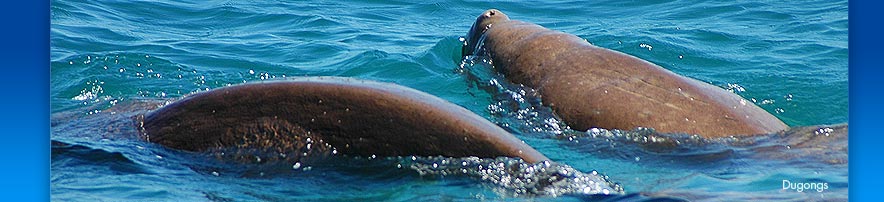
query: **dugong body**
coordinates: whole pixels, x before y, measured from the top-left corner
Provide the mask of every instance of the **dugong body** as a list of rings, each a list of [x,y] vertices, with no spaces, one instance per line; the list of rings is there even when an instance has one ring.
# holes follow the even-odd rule
[[[781,131],[788,128],[783,122],[759,107],[737,95],[715,86],[693,79],[681,76],[649,62],[620,52],[594,46],[577,36],[548,29],[535,24],[513,20],[498,10],[490,9],[479,16],[468,34],[463,51],[463,55],[486,54],[491,57],[493,66],[502,72],[508,80],[533,88],[540,94],[543,104],[549,107],[573,129],[585,130],[593,127],[630,130],[637,127],[654,128],[657,132],[697,134],[706,137],[718,137],[736,135],[765,134]]]
[[[498,126],[463,108],[434,96],[394,84],[332,77],[328,78],[313,78],[245,84],[221,88],[195,94],[146,114],[143,119],[142,134],[150,141],[172,148],[193,151],[199,151],[246,144],[260,145],[294,136],[306,136],[312,142],[324,142],[336,148],[336,153],[363,156],[415,156],[480,157],[518,157],[532,163],[549,159]],[[264,137],[253,137],[257,134]]]

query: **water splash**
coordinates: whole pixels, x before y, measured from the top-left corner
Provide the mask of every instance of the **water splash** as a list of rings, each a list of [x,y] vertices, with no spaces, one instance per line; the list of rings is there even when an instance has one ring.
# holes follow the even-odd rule
[[[503,192],[507,192],[514,196],[535,196],[540,195],[553,196],[570,195],[619,194],[624,193],[623,187],[610,181],[608,177],[594,170],[589,173],[584,173],[567,165],[546,161],[533,164],[527,163],[520,159],[501,157],[495,159],[465,158],[423,157],[418,158],[412,157],[408,158],[400,157],[398,167],[402,167],[417,171],[420,175],[445,176],[466,176],[476,179],[501,187]]]
[[[555,116],[550,108],[543,106],[539,94],[534,90],[519,84],[514,84],[507,81],[501,74],[496,72],[490,58],[485,51],[481,51],[483,47],[479,47],[476,55],[465,56],[456,71],[465,75],[468,81],[478,88],[490,93],[495,101],[485,108],[492,113],[492,121],[503,127],[525,132],[528,134],[538,134],[542,136],[560,136],[571,129],[565,123]]]

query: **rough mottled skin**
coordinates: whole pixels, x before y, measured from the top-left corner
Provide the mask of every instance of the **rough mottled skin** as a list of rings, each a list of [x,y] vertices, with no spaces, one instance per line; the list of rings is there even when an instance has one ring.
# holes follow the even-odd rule
[[[339,153],[363,156],[373,155],[382,156],[434,156],[439,155],[453,157],[496,157],[501,156],[518,157],[533,163],[549,159],[501,128],[466,109],[431,95],[394,84],[339,78],[311,78],[305,79],[245,84],[221,88],[192,95],[144,115],[142,132],[148,140],[171,148],[195,151],[203,151],[221,147],[249,145],[267,145],[266,141],[278,138],[281,132],[301,138],[288,138],[290,142],[310,137],[312,141],[326,143],[336,148]],[[296,145],[291,148],[301,148]]]
[[[473,55],[480,42],[484,42],[484,50],[492,59],[492,64],[512,82],[528,86],[538,91],[545,106],[551,107],[572,129],[585,130],[593,127],[630,130],[639,127],[654,128],[657,132],[697,134],[706,137],[719,137],[735,135],[767,134],[784,130],[788,128],[783,122],[761,108],[733,93],[697,80],[681,76],[652,63],[626,54],[592,45],[577,36],[545,28],[535,24],[513,20],[498,10],[490,9],[479,16],[468,35],[463,55]]]

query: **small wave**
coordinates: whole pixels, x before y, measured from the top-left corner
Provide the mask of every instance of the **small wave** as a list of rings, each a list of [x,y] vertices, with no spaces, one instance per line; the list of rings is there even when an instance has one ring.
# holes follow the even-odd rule
[[[193,79],[193,84],[204,83],[196,79],[195,70],[149,54],[129,53],[95,54],[84,54],[51,62],[52,73],[51,80],[54,87],[71,87],[78,84],[96,85],[100,84],[106,86],[102,87],[106,92],[110,89],[119,90],[129,90],[120,86],[124,84],[139,83],[143,86],[150,86],[167,89],[174,86],[167,80]],[[68,88],[59,92],[66,95],[69,90],[78,91],[81,90]],[[116,94],[131,94],[123,91]],[[68,97],[77,97],[73,95]]]
[[[111,152],[99,149],[95,149],[80,145],[66,143],[61,141],[51,140],[51,167],[73,167],[82,165],[86,165],[100,169],[106,169],[109,173],[118,174],[146,174],[150,173],[149,169],[144,168],[140,165],[119,152]]]

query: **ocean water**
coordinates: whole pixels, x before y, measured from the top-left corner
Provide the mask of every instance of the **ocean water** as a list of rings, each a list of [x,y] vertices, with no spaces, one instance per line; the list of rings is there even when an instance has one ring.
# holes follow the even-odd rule
[[[848,200],[848,28],[847,1],[601,1],[597,2],[547,1],[456,2],[430,1],[324,1],[274,2],[198,1],[189,2],[117,1],[50,1],[50,73],[51,137],[50,192],[52,201],[273,201],[312,200],[368,201],[459,200],[669,200]],[[508,158],[489,159],[426,157],[398,157],[384,158],[340,157],[315,163],[227,160],[206,154],[170,150],[137,138],[135,116],[192,93],[230,85],[303,76],[338,76],[390,82],[420,90],[464,107],[500,125],[556,162],[534,165]],[[637,56],[680,74],[730,90],[769,111],[795,129],[781,133],[751,137],[707,139],[675,134],[655,134],[652,130],[571,130],[537,103],[542,100],[490,70],[486,64],[460,57],[461,41],[478,14],[489,8],[498,8],[511,17],[579,36],[596,45]],[[786,182],[815,186],[798,192],[797,188],[784,188]]]

